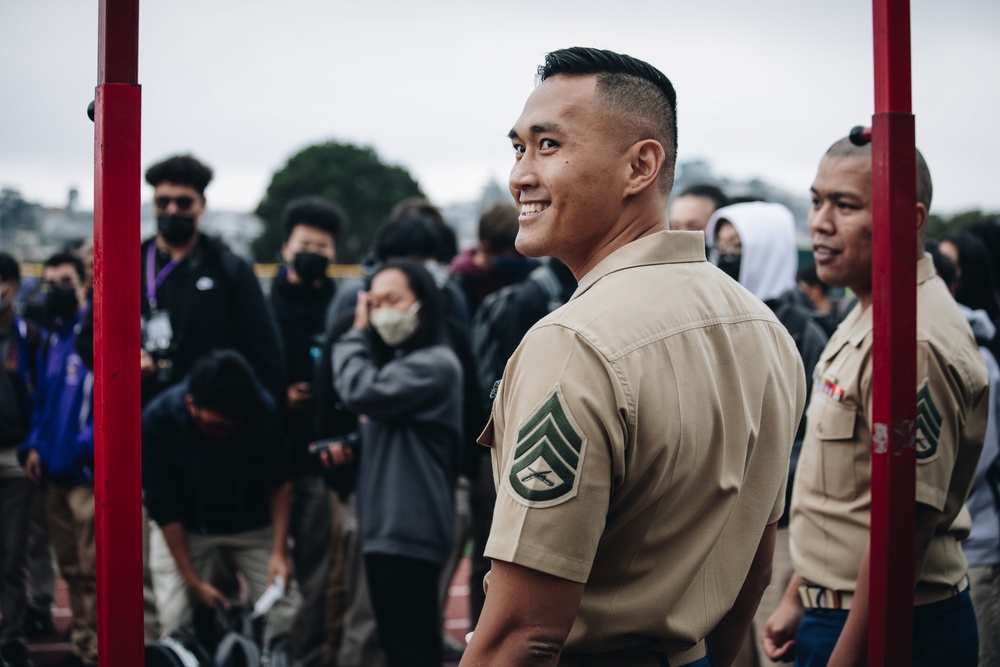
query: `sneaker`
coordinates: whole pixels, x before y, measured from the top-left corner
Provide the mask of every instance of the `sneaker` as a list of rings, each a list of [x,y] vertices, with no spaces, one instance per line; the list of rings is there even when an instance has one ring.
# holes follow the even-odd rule
[[[33,667],[33,663],[26,647],[22,642],[16,641],[0,647],[0,665],[7,667]]]
[[[41,610],[30,606],[25,613],[24,620],[22,626],[23,632],[28,639],[51,636],[56,634],[56,629],[52,620],[51,611],[47,610]]]

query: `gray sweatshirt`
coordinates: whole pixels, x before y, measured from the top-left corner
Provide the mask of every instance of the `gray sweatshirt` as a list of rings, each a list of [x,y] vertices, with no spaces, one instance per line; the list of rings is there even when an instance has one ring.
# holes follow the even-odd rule
[[[462,419],[462,369],[457,357],[448,345],[434,345],[401,354],[379,368],[372,362],[370,341],[365,333],[352,329],[336,342],[332,356],[334,386],[347,407],[362,416],[360,459],[357,489],[357,503],[363,553],[402,556],[443,564],[451,547],[455,505],[455,485]]]

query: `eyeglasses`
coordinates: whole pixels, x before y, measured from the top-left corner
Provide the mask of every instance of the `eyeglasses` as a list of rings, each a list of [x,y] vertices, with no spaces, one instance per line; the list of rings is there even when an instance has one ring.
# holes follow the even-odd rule
[[[154,199],[155,207],[161,210],[166,210],[172,201],[178,210],[183,211],[187,211],[191,208],[195,201],[195,197],[187,196],[170,197],[166,196],[159,196]]]

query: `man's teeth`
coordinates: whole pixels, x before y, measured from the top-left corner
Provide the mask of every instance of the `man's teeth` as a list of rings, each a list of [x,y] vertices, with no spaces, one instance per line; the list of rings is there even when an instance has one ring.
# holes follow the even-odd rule
[[[520,210],[521,214],[538,213],[547,208],[548,204],[531,203],[529,204],[522,204]]]

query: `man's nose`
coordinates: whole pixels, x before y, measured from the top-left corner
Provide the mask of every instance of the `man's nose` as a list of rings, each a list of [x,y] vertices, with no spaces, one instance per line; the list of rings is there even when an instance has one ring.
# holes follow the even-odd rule
[[[810,234],[819,233],[828,235],[834,233],[833,212],[834,208],[832,203],[826,202],[819,207],[812,210],[808,219],[808,229]]]
[[[516,160],[512,168],[509,181],[509,185],[512,193],[517,197],[517,191],[537,185],[537,179],[534,160],[526,152],[520,159]]]

